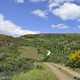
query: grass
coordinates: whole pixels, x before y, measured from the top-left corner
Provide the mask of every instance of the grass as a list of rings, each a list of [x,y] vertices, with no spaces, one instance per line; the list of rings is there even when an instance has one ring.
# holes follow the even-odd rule
[[[30,46],[26,47],[28,46],[23,46],[19,48],[18,47],[18,51],[23,54],[20,55],[30,59],[37,59],[38,57],[38,53],[36,48]]]
[[[36,68],[30,71],[25,73],[23,72],[17,75],[13,76],[12,80],[57,80],[56,76],[46,67],[42,69],[38,69]]]

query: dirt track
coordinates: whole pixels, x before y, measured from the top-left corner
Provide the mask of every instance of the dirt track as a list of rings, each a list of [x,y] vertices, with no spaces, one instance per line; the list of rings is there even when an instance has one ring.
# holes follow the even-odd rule
[[[45,63],[49,68],[56,76],[58,79],[59,80],[80,80],[80,79],[74,79],[74,76],[67,72],[63,70],[59,67],[58,67],[55,65],[51,63]]]

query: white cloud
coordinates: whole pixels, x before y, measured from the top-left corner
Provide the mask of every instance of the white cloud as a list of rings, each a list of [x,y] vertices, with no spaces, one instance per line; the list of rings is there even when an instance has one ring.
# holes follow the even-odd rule
[[[24,29],[23,29],[19,26],[15,24],[9,20],[5,20],[3,15],[0,14],[0,34],[4,34],[14,36],[15,37],[27,34],[37,34],[38,32],[28,30]]]
[[[32,2],[44,2],[48,0],[46,0],[29,0]]]
[[[56,15],[57,16],[58,16],[64,20],[68,20],[68,19],[72,20],[76,19],[80,19],[80,6],[73,3],[63,3],[65,4],[59,7],[60,8],[53,9],[52,13]]]
[[[18,3],[24,3],[24,0],[14,0]]]
[[[47,16],[49,12],[53,13],[53,15],[55,15],[63,19],[64,20],[66,20],[71,19],[71,20],[75,19],[80,18],[80,6],[76,4],[72,3],[73,2],[76,0],[31,0],[29,1],[36,2],[44,2],[44,1],[48,2],[48,10],[46,9],[44,9],[48,11],[44,11],[39,9],[33,11],[32,13],[36,15],[44,18],[47,17]],[[75,13],[75,14],[74,15],[74,13]]]
[[[50,3],[49,6],[49,10],[52,11],[54,9],[52,8],[59,7],[59,4],[57,3]]]
[[[57,29],[68,29],[69,27],[63,24],[54,24],[50,26],[52,27],[50,28]]]
[[[58,4],[66,2],[73,2],[75,0],[29,0],[32,2],[43,2],[47,1],[49,3],[58,3]]]
[[[32,11],[32,15],[33,14],[40,17],[45,18],[47,17],[48,13],[47,12],[40,9],[39,9]]]
[[[48,1],[49,5],[49,10],[53,10],[53,8],[58,7],[63,4],[67,2],[74,2],[76,0],[50,0]]]
[[[49,0],[49,4],[50,3],[54,2],[59,4],[61,3],[68,2],[72,2],[76,0]]]

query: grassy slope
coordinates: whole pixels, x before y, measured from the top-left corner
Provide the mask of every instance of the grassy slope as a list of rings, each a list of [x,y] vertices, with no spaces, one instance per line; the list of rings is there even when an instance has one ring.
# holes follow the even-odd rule
[[[23,46],[24,48],[22,48],[20,52],[22,52],[23,55],[23,51],[24,52],[28,54],[29,48],[32,52],[32,53],[30,52],[32,54],[37,55],[33,53],[37,52],[38,49],[38,53],[44,55],[45,55],[47,50],[49,49],[52,53],[49,59],[49,61],[52,61],[65,63],[65,59],[67,59],[67,55],[72,52],[76,50],[80,49],[80,35],[78,34],[69,34],[71,35],[67,34],[66,35],[62,34],[42,34],[40,35],[28,35],[22,36],[18,38],[13,38],[9,36],[0,35],[0,51],[1,53],[8,52],[8,51],[7,47],[11,47],[9,49],[12,47],[16,48],[16,50],[18,45],[18,48]],[[15,49],[12,50],[14,51],[13,54],[15,51]],[[26,46],[28,48],[25,48]],[[31,47],[33,48],[30,48]]]
[[[42,35],[27,35],[17,38],[13,38],[8,36],[0,35],[0,66],[1,64],[0,68],[2,72],[4,71],[8,72],[9,71],[11,75],[12,70],[15,71],[20,70],[20,68],[22,72],[22,68],[25,68],[26,58],[25,60],[23,55],[20,54],[23,54],[23,53],[27,55],[29,55],[25,53],[29,53],[28,52],[33,54],[34,56],[36,55],[32,53],[37,52],[36,49],[38,50],[38,54],[43,55],[47,54],[46,53],[46,49],[47,50],[49,49],[52,53],[49,58],[48,61],[57,62],[66,63],[65,60],[66,62],[66,58],[70,52],[80,49],[80,35],[75,34],[73,35],[61,35],[51,34],[47,35],[49,34],[45,35],[46,34]],[[41,74],[43,74],[45,77],[45,73],[43,71],[39,70],[35,70],[37,69],[30,71],[29,73],[25,73],[25,75],[32,75],[34,73],[40,73],[38,72],[42,73],[40,74],[38,75],[42,76]],[[36,77],[39,76],[35,74],[34,76]],[[20,50],[20,53],[18,51],[16,50]],[[33,52],[29,52],[29,50],[31,51]],[[16,70],[14,68],[15,65]],[[29,64],[28,67],[30,67]],[[25,48],[22,48],[23,47]],[[27,56],[26,57],[27,59]]]
[[[44,69],[36,69],[36,68],[26,73],[23,73],[23,72],[17,75],[13,76],[12,80],[57,80],[56,76],[47,68],[49,67],[44,67]]]
[[[28,46],[32,46],[37,48],[38,49],[38,53],[43,54],[41,55],[45,55],[47,50],[50,50],[52,53],[49,59],[47,60],[50,61],[62,63],[66,63],[67,57],[70,53],[75,51],[76,50],[80,49],[80,35],[78,34],[42,34],[38,35],[26,35],[19,38],[18,39],[23,41],[21,42],[20,40],[19,44],[21,45]]]

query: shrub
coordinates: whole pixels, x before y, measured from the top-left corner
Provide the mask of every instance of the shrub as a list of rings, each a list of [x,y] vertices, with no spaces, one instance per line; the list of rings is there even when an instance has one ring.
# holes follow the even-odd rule
[[[80,68],[80,50],[76,51],[75,52],[70,54],[69,56],[69,60],[68,65],[74,68],[75,67],[76,68]]]

